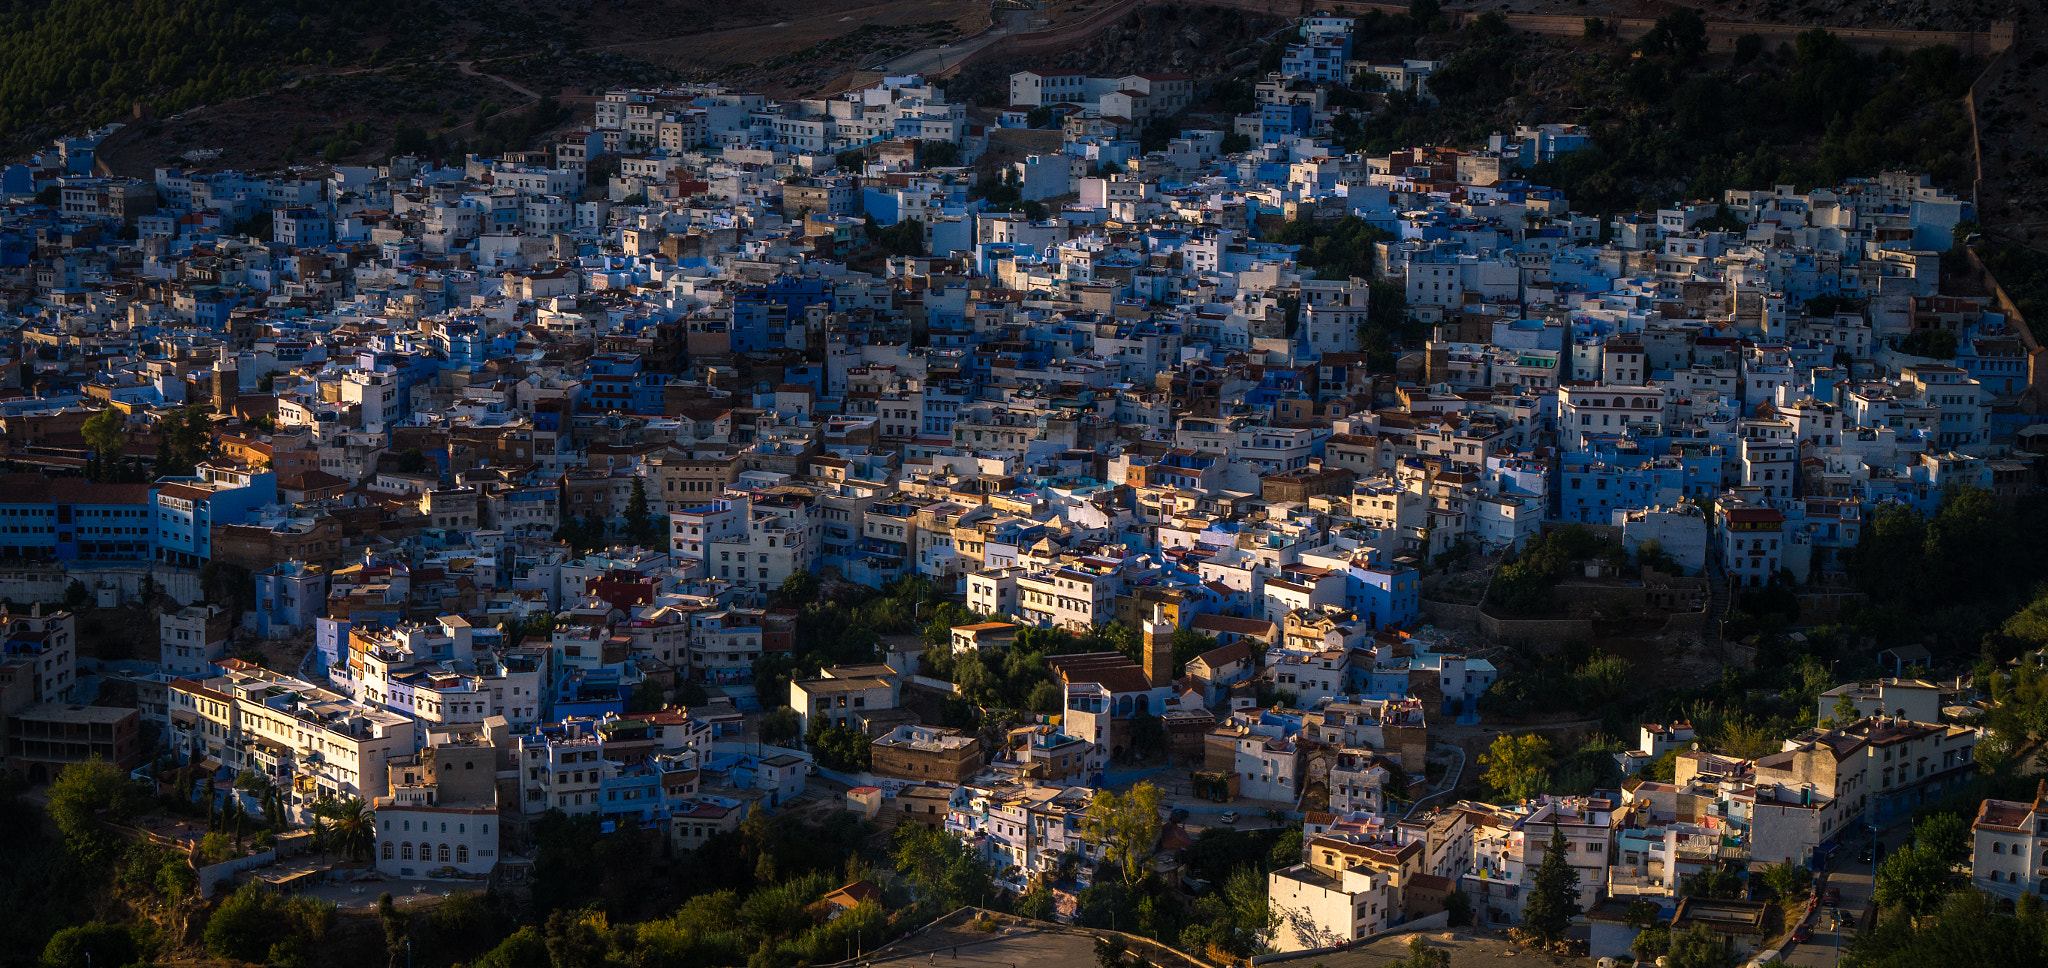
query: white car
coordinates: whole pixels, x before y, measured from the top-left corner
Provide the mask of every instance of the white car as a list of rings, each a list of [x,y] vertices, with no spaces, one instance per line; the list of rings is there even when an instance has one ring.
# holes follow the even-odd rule
[[[1233,810],[1226,811],[1221,815],[1220,819],[1223,824],[1232,825],[1236,823],[1238,819],[1238,813]]]

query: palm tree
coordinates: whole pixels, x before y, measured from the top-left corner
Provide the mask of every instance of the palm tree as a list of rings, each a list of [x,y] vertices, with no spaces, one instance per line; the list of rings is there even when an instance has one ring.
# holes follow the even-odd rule
[[[314,808],[316,816],[327,821],[326,838],[333,848],[354,860],[366,860],[371,855],[375,837],[374,819],[363,799],[359,797],[350,797],[338,801],[329,797],[321,800]]]

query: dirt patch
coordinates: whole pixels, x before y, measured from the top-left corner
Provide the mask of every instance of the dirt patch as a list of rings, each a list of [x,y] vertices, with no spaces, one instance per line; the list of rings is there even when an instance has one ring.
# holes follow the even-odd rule
[[[896,55],[975,35],[990,26],[988,5],[968,0],[891,0],[881,3],[773,1],[747,5],[749,23],[692,35],[608,43],[589,48],[629,56],[690,79],[709,80],[776,96],[795,96],[821,88],[847,72],[873,66]]]
[[[1505,958],[1517,965],[1594,966],[1595,960],[1584,957],[1569,957],[1534,951],[1513,943],[1499,934],[1468,929],[1451,929],[1384,936],[1347,951],[1306,956],[1300,959],[1268,962],[1275,965],[1302,966],[1320,963],[1330,968],[1380,968],[1391,959],[1407,957],[1410,938],[1420,936],[1434,949],[1449,954],[1451,968],[1475,968],[1499,965]]]
[[[1014,162],[1020,162],[1032,155],[1059,154],[1062,143],[1062,133],[1056,130],[1042,129],[1017,129],[989,128],[988,148],[977,162],[977,167],[984,172],[994,172]]]
[[[1979,216],[1997,237],[2048,251],[2048,46],[2022,32],[2017,47],[2007,52],[1992,68],[1977,89],[1978,140],[1982,154],[1984,180],[1981,186]]]
[[[1092,76],[1115,76],[1144,72],[1186,72],[1201,80],[1252,68],[1266,38],[1286,25],[1282,18],[1249,14],[1233,9],[1162,4],[1140,8],[1087,41],[1049,55],[1016,57],[991,57],[971,63],[954,77],[947,90],[954,100],[997,107],[1008,101],[1008,75],[1019,70],[1053,68],[1084,71]]]
[[[132,125],[103,143],[98,156],[116,174],[148,178],[158,166],[260,169],[321,162],[323,150],[338,138],[345,139],[336,160],[359,161],[388,154],[399,127],[410,126],[430,134],[468,124],[487,105],[510,107],[526,100],[493,79],[463,74],[453,63],[432,63],[369,71],[312,75],[268,93],[197,108],[178,116]]]
[[[1697,9],[1705,19],[1808,26],[1972,31],[1988,29],[1994,20],[2016,20],[2028,6],[2026,0],[1582,0],[1511,0],[1505,3],[1446,4],[1445,8],[1472,11],[1495,9],[1511,12],[1592,17],[1657,18],[1684,6]]]

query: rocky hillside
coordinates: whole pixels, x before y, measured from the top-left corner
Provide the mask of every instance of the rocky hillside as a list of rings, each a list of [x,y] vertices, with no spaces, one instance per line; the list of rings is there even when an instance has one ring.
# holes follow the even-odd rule
[[[951,96],[986,106],[1002,105],[1007,96],[1007,77],[1015,71],[1033,69],[1063,69],[1084,71],[1094,77],[1149,72],[1186,72],[1201,80],[1250,70],[1270,39],[1289,25],[1284,21],[1217,7],[1144,6],[1086,43],[1046,56],[984,59],[963,70],[948,87]]]

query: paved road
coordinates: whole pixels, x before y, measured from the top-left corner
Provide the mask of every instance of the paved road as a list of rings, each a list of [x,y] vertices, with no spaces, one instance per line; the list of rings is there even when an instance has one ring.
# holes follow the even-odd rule
[[[1782,963],[1807,968],[1834,968],[1839,962],[1840,950],[1848,946],[1857,934],[1852,922],[1869,907],[1872,891],[1871,865],[1859,860],[1862,841],[1861,837],[1852,837],[1849,845],[1836,852],[1824,879],[1817,880],[1816,890],[1824,892],[1830,886],[1841,891],[1840,911],[1844,914],[1843,923],[1837,928],[1831,912],[1824,908],[1817,909],[1812,921],[1812,935],[1807,943],[1792,946],[1785,953]],[[1886,828],[1880,837],[1888,847],[1895,847],[1909,839],[1910,831],[1905,827]]]
[[[501,76],[476,70],[473,61],[463,60],[456,62],[459,72],[468,76],[480,77],[495,81],[526,97],[531,100],[537,100],[541,95],[526,87]]]
[[[916,74],[935,75],[958,63],[969,55],[994,42],[1007,32],[1002,28],[996,27],[964,40],[907,53],[864,69],[888,75]]]
[[[1438,751],[1456,754],[1456,763],[1448,769],[1443,779],[1435,789],[1412,803],[1403,815],[1404,819],[1413,814],[1423,803],[1453,792],[1457,787],[1468,758],[1463,748],[1452,744],[1441,743],[1436,746]]]

